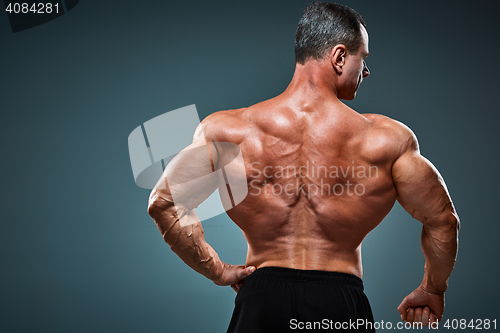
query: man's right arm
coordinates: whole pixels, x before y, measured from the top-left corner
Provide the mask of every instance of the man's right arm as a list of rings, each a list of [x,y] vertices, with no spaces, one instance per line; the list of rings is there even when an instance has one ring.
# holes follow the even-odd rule
[[[423,224],[421,239],[422,248],[425,258],[425,270],[422,283],[416,290],[406,297],[398,308],[402,319],[411,322],[422,322],[426,327],[429,321],[441,320],[444,309],[444,294],[448,286],[448,279],[454,267],[458,246],[459,219],[457,215],[443,179],[436,168],[425,158],[420,153],[416,137],[406,126],[403,130],[403,152],[393,165],[392,174],[399,202],[408,213]]]

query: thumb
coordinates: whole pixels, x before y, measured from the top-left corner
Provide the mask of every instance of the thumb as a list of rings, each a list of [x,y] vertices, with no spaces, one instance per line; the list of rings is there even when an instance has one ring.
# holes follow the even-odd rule
[[[245,278],[246,277],[255,271],[256,267],[254,266],[249,266],[245,268],[244,268],[241,273],[241,279]]]

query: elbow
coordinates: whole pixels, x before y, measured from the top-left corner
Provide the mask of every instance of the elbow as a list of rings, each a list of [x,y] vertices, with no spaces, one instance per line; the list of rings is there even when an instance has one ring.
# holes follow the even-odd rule
[[[154,189],[153,190],[150,194],[149,198],[148,199],[148,203],[147,210],[149,215],[154,218],[155,213],[156,214],[157,208],[154,204],[155,199],[156,201],[157,196]]]
[[[455,219],[454,225],[458,234],[459,231],[460,229],[460,220],[459,216],[455,213],[453,214]]]
[[[447,213],[442,215],[432,223],[434,225],[440,229],[445,229],[454,232],[458,233],[458,232],[460,228],[460,220],[458,215],[454,212],[449,212]]]
[[[165,213],[165,212],[170,210],[174,205],[173,201],[171,201],[163,197],[158,195],[158,194],[154,189],[149,198],[147,210],[149,215],[154,219],[158,218]]]
[[[454,229],[458,232],[460,228],[460,220],[458,214],[455,212],[453,211],[448,214],[447,215],[447,219],[446,223],[450,228]]]
[[[149,196],[149,197],[147,210],[149,215],[154,219],[163,210],[159,202],[159,198],[157,193],[154,189]]]
[[[158,215],[158,207],[151,202],[148,203],[147,211],[149,215],[153,218]]]

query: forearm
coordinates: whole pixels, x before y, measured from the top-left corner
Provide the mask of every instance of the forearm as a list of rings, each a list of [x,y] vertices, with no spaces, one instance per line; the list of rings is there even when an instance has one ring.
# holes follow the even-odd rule
[[[458,247],[458,236],[459,224],[458,217],[454,214],[449,214],[444,221],[432,223],[424,223],[421,239],[422,249],[426,260],[424,277],[422,282],[422,286],[426,291],[434,293],[444,293],[448,286],[448,279],[454,267],[456,259]]]
[[[219,258],[214,249],[205,241],[203,228],[196,214],[193,210],[187,210],[180,207],[176,207],[172,204],[165,207],[164,203],[161,207],[151,204],[148,211],[154,220],[166,243],[169,244],[173,252],[177,254],[186,264],[202,275],[213,281],[222,273],[224,263]],[[178,216],[177,210],[182,211],[180,219]]]

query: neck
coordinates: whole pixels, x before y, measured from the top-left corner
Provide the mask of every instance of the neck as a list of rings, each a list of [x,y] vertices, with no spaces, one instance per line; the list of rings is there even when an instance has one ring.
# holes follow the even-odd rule
[[[326,61],[308,60],[304,65],[297,63],[293,77],[287,88],[282,95],[294,101],[302,109],[307,109],[319,103],[330,101],[339,101],[337,88],[335,84],[335,78],[331,75],[327,74],[332,72],[331,66],[329,67]]]

